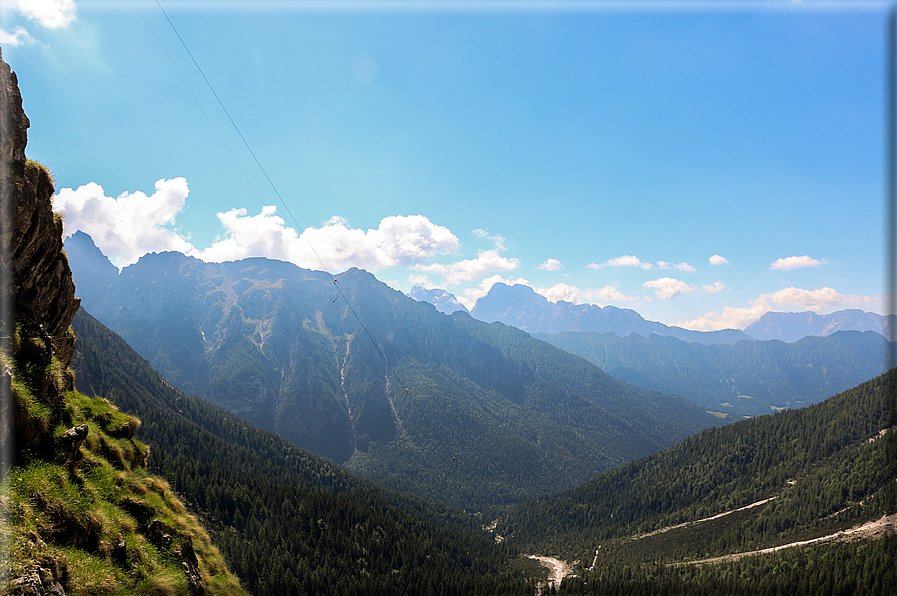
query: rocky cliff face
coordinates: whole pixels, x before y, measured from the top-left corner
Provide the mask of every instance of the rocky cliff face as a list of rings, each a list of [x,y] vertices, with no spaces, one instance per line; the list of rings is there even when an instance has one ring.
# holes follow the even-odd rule
[[[53,181],[48,169],[24,157],[29,121],[23,110],[16,76],[0,56],[0,197],[2,212],[0,232],[0,312],[0,334],[4,341],[2,353],[12,356],[12,362],[5,356],[2,365],[4,398],[8,397],[13,363],[19,364],[18,368],[32,387],[42,395],[46,395],[51,408],[51,423],[57,420],[62,407],[61,391],[72,389],[72,380],[67,371],[74,349],[74,336],[70,330],[70,323],[79,305],[62,241],[62,221],[52,212]],[[14,419],[18,448],[39,448],[48,442],[49,430],[42,424],[35,426],[19,410],[16,399],[13,412],[3,409],[3,429],[0,433],[0,446],[7,445],[10,414]]]

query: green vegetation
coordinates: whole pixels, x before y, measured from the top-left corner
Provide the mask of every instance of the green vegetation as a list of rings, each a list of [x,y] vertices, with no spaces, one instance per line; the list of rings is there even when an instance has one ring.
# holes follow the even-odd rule
[[[29,158],[25,162],[25,174],[29,179],[33,179],[37,176],[44,175],[48,181],[55,185],[55,176],[46,165]]]
[[[533,585],[509,564],[511,553],[482,530],[476,517],[388,492],[347,473],[334,464],[297,448],[270,431],[260,430],[220,408],[199,399],[186,396],[167,383],[120,338],[82,311],[72,321],[78,337],[73,365],[79,390],[107,395],[120,406],[140,415],[144,422],[139,434],[153,447],[148,467],[170,479],[173,487],[206,524],[232,570],[254,595],[313,594],[531,594]]]
[[[846,593],[891,593],[897,586],[897,576],[878,572],[894,563],[897,542],[892,538],[847,544],[833,542],[795,551],[790,549],[717,564],[694,565],[687,562],[763,549],[829,535],[897,512],[897,434],[894,430],[897,369],[893,371],[814,406],[739,422],[727,427],[709,429],[665,451],[601,475],[576,489],[528,503],[509,512],[496,528],[516,550],[552,553],[580,561],[577,578],[568,579],[562,592],[592,594],[637,593],[694,594],[729,593],[812,593],[844,587]]]
[[[751,557],[732,562],[710,565],[694,565],[675,567],[650,563],[631,562],[627,565],[617,565],[595,572],[565,579],[558,593],[602,596],[619,595],[714,596],[722,594],[733,596],[776,596],[784,594],[796,596],[814,596],[818,594],[887,596],[897,591],[897,536],[890,535],[876,540],[783,550],[775,554]]]
[[[719,420],[689,401],[620,383],[589,363],[504,324],[485,324],[459,312],[449,317],[386,286],[364,271],[350,270],[339,276],[339,286],[365,325],[364,329],[342,300],[333,300],[331,283],[325,274],[262,258],[213,265],[176,253],[150,254],[120,273],[99,276],[96,287],[109,286],[103,297],[92,297],[91,272],[101,271],[97,252],[86,237],[70,245],[75,281],[84,290],[84,307],[121,336],[172,384],[239,415],[257,426],[272,430],[292,444],[324,456],[390,488],[465,509],[486,511],[576,485],[603,471],[667,447]]]
[[[8,472],[10,499],[2,504],[3,513],[10,521],[5,538],[11,543],[9,578],[19,578],[4,586],[4,593],[27,593],[29,577],[40,576],[46,588],[53,580],[69,593],[136,594],[192,594],[195,588],[183,568],[186,564],[194,573],[193,583],[205,585],[208,594],[245,594],[206,532],[170,489],[168,483],[143,469],[148,455],[148,446],[133,438],[140,420],[124,414],[103,398],[90,398],[75,392],[64,392],[59,412],[23,378],[31,375],[12,374],[12,386],[17,412],[17,425],[22,438],[48,435],[53,438],[45,448],[20,451],[18,463]],[[82,425],[87,429],[82,445],[70,454],[65,430]],[[21,368],[33,368],[34,362],[18,362]]]
[[[665,393],[684,396],[713,411],[726,414],[729,421],[791,408],[805,407],[856,386],[886,371],[883,356],[887,349],[894,349],[895,345],[876,332],[841,331],[826,337],[806,337],[794,343],[776,341],[741,341],[734,344],[706,345],[655,335],[645,337],[635,334],[622,337],[609,333],[568,332],[550,335],[540,333],[537,337],[571,353],[585,358],[618,380]]]

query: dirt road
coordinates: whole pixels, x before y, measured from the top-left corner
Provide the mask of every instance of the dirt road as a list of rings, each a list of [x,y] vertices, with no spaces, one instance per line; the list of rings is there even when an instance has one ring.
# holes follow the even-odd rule
[[[884,516],[876,520],[828,535],[808,540],[795,542],[765,549],[740,553],[677,564],[677,565],[692,564],[709,564],[732,561],[749,556],[776,552],[780,550],[835,540],[845,541],[860,538],[869,538],[888,533],[897,531],[897,514],[888,516]]]

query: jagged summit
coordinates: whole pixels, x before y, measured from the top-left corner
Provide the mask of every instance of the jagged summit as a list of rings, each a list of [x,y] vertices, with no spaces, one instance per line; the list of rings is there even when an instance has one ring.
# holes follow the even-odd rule
[[[469,313],[468,309],[452,294],[445,290],[437,288],[428,289],[416,284],[407,295],[416,300],[431,303],[441,312],[445,314],[451,314],[458,311]]]

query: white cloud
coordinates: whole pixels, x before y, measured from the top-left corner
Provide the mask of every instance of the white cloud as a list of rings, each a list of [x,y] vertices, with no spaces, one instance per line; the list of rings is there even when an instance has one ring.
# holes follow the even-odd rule
[[[174,223],[177,213],[183,209],[188,192],[187,181],[183,177],[155,182],[155,192],[149,197],[142,192],[124,193],[116,198],[106,197],[101,185],[91,182],[75,190],[64,188],[53,198],[54,209],[64,214],[64,224],[66,236],[78,230],[82,230],[91,236],[99,248],[118,266],[129,265],[148,252],[158,252],[172,250],[188,253],[194,251],[193,246],[176,232],[162,226]]]
[[[538,266],[538,269],[548,271],[556,271],[564,267],[561,262],[555,259],[549,259],[542,264]]]
[[[806,255],[801,256],[793,256],[785,258],[781,258],[772,263],[770,267],[771,270],[786,270],[803,267],[816,267],[821,264],[825,264],[825,259],[821,262]]]
[[[843,305],[858,306],[865,301],[862,297],[855,295],[844,295],[829,287],[825,287],[815,290],[807,290],[789,287],[770,294],[765,294],[760,298],[767,297],[773,302],[781,306],[793,305],[805,310],[810,310],[818,313],[826,309]]]
[[[486,230],[480,229],[475,229],[470,232],[478,237],[483,239],[487,239],[493,242],[496,250],[502,251],[506,249],[504,244],[505,238],[500,235],[490,236]]]
[[[245,208],[217,214],[226,231],[226,237],[195,255],[204,260],[215,262],[260,256],[290,261],[301,267],[327,270],[336,272],[355,267],[374,272],[394,266],[411,266],[436,255],[455,252],[459,245],[457,238],[445,227],[436,225],[423,216],[390,216],[382,219],[378,228],[365,231],[348,227],[348,221],[336,215],[320,228],[307,227],[300,236],[279,217],[274,206],[265,206],[258,215],[248,217]]]
[[[881,298],[869,296],[844,295],[829,287],[812,290],[789,287],[776,292],[763,294],[757,298],[749,301],[749,307],[724,307],[721,313],[708,312],[704,316],[678,325],[686,328],[698,330],[715,330],[727,328],[743,328],[754,322],[767,312],[774,310],[772,303],[781,307],[794,306],[803,311],[811,310],[818,313],[839,308],[847,308],[878,304]]]
[[[494,271],[510,271],[519,267],[519,258],[506,258],[501,256],[498,249],[479,251],[476,259],[469,259],[447,264],[415,265],[411,268],[424,272],[437,274],[443,277],[448,285],[456,285],[466,281],[471,281]]]
[[[431,282],[428,277],[424,275],[420,275],[410,274],[408,277],[408,281],[412,287],[419,286],[427,290],[438,288],[441,289],[445,289]]]
[[[645,270],[652,268],[652,264],[649,262],[642,263],[636,256],[630,255],[626,255],[611,259],[602,264],[591,263],[587,267],[594,269],[599,269],[607,267],[615,267],[632,266],[639,267]]]
[[[653,288],[658,299],[668,299],[680,294],[693,291],[693,288],[684,282],[668,277],[665,277],[643,283],[643,287],[648,288]]]
[[[76,17],[76,6],[74,0],[4,0],[3,3],[17,10],[27,18],[48,29],[58,29],[68,26]]]
[[[544,287],[534,288],[535,291],[543,296],[551,302],[557,302],[561,300],[573,303],[578,303],[581,292],[579,288],[562,283],[549,287]]]
[[[237,260],[250,257],[264,257],[295,262],[303,257],[298,249],[298,237],[295,230],[286,226],[284,220],[276,214],[276,208],[272,206],[264,206],[258,215],[248,216],[246,209],[234,209],[216,214],[226,233],[224,239],[219,239],[206,249],[196,252],[195,256],[206,262],[221,262]]]
[[[583,293],[584,297],[588,299],[589,302],[601,301],[614,302],[630,302],[637,301],[639,298],[625,295],[618,290],[616,285],[608,285],[596,290],[589,289]]]
[[[29,32],[19,25],[11,34],[1,29],[0,30],[0,45],[13,47],[23,45],[32,44],[36,42]]]
[[[660,269],[676,269],[680,271],[687,272],[695,272],[696,268],[684,262],[682,263],[668,263],[664,261],[657,261],[656,266]]]
[[[723,282],[718,281],[711,285],[709,284],[702,284],[702,288],[705,293],[717,293],[723,290],[726,286]]]
[[[726,264],[729,264],[729,262],[726,258],[719,255],[714,255],[709,258],[709,263],[713,266],[718,266]]]
[[[349,228],[346,219],[335,217],[319,228],[308,227],[300,236],[279,217],[274,206],[264,206],[257,215],[249,215],[246,209],[236,209],[216,214],[226,233],[206,249],[198,250],[182,235],[170,227],[184,207],[189,188],[184,178],[156,181],[154,195],[148,196],[141,192],[125,193],[116,198],[106,197],[101,186],[92,182],[75,190],[62,188],[54,198],[54,209],[63,214],[66,236],[79,229],[89,234],[100,249],[119,267],[135,263],[145,253],[175,250],[212,263],[260,256],[289,261],[306,268],[325,269],[336,272],[355,266],[374,272],[394,266],[412,266],[436,255],[457,252],[459,241],[447,228],[434,224],[422,215],[384,217],[377,229],[364,230]]]
[[[617,285],[609,285],[598,289],[588,288],[583,289],[563,283],[559,283],[553,286],[534,288],[536,292],[546,297],[549,301],[554,302],[561,300],[577,304],[600,304],[610,302],[628,302],[637,301],[635,297],[626,296],[617,289]]]
[[[638,257],[631,255],[626,255],[611,259],[602,264],[592,263],[586,266],[593,269],[602,269],[608,267],[628,267],[626,266],[638,267],[644,270],[648,270],[655,266],[649,262],[642,262]],[[693,272],[697,270],[687,263],[673,263],[660,260],[656,262],[656,267],[660,269],[674,269],[685,272]]]

